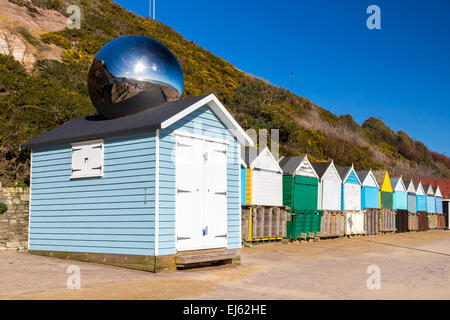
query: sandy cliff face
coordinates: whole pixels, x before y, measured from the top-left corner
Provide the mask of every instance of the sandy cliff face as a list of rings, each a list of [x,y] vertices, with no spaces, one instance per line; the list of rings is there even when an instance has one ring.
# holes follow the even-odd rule
[[[30,3],[25,6],[20,6],[12,3],[7,0],[0,0],[0,54],[10,55],[23,64],[28,71],[32,69],[37,59],[54,59],[58,60],[63,50],[57,46],[45,44],[39,40],[41,34],[52,31],[56,31],[64,29],[66,25],[66,17],[55,11],[36,8]]]

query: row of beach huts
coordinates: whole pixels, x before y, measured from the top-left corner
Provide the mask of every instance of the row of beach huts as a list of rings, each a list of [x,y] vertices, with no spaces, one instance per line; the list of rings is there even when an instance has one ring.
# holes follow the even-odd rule
[[[444,227],[440,189],[386,176],[383,182],[377,181],[372,171],[358,172],[352,167],[336,168],[333,162],[311,163],[307,156],[275,158],[268,148],[250,149],[255,143],[215,96],[211,94],[172,101],[137,114],[108,120],[89,117],[75,119],[21,145],[22,150],[31,149],[30,191],[28,253],[109,264],[156,272],[169,268],[182,268],[199,263],[218,261],[240,263],[242,241],[319,238],[385,232],[421,230]]]
[[[402,177],[391,178],[386,170],[383,181],[378,181],[373,171],[356,171],[354,167],[336,167],[333,161],[312,163],[307,156],[282,157],[278,162],[269,149],[266,147],[262,149],[246,149],[241,152],[241,194],[242,216],[242,239],[247,242],[285,239],[310,239],[356,235],[374,235],[387,232],[425,231],[431,229],[448,229],[448,213],[444,214],[442,194],[439,185],[423,184],[419,181],[403,181]]]

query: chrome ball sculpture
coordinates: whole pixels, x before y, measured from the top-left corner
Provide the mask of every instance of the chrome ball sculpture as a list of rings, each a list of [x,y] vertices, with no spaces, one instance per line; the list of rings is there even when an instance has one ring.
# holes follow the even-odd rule
[[[106,44],[98,53],[91,64],[88,75],[88,89],[91,100],[99,113],[104,117],[110,119],[126,116],[140,112],[169,101],[180,99],[184,88],[184,81],[182,69],[177,59],[169,49],[154,39],[143,36],[130,35],[117,38]]]

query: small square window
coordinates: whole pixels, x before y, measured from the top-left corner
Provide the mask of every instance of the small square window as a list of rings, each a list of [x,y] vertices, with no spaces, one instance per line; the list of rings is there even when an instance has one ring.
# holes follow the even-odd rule
[[[77,143],[72,143],[72,167],[71,178],[78,178],[99,177],[103,176],[103,166],[104,158],[103,160],[104,150],[103,152],[104,147],[103,140],[92,140],[94,141],[89,141]]]

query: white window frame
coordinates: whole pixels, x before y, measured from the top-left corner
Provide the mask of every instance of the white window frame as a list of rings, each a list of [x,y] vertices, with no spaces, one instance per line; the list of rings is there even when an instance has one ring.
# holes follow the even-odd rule
[[[104,142],[101,138],[97,140],[92,140],[80,142],[72,143],[71,145],[72,149],[71,168],[71,173],[70,178],[71,180],[76,179],[90,178],[99,177],[103,177],[104,173]],[[92,173],[78,174],[74,175],[73,158],[73,149],[79,147],[83,147],[93,145],[97,145],[100,144],[101,146],[101,156],[100,160],[101,166],[101,170],[97,173]]]

